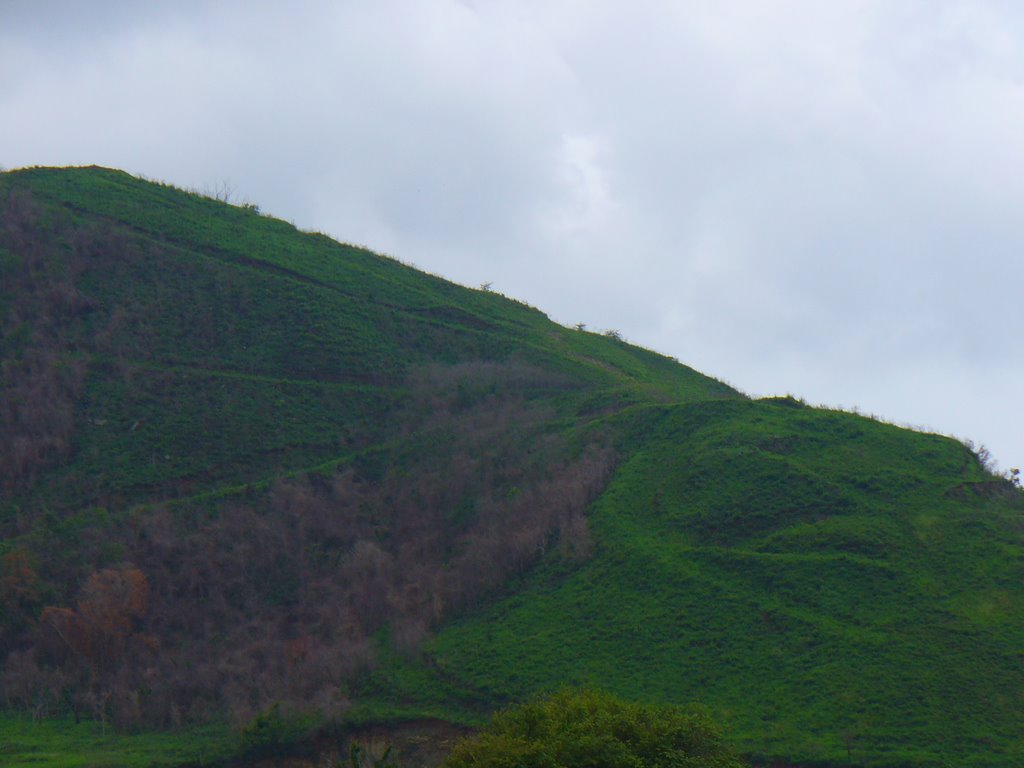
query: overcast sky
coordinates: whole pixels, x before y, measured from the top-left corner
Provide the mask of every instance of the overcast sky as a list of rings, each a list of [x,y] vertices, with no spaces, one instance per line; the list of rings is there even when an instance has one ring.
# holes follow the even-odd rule
[[[391,255],[466,285],[483,284],[539,307],[560,323],[619,330],[626,339],[671,355],[752,395],[789,393],[986,444],[1004,469],[1024,463],[1024,2],[938,0],[560,1],[177,2],[0,0],[0,165],[102,164],[201,190],[229,183],[237,201],[254,201],[266,212]]]

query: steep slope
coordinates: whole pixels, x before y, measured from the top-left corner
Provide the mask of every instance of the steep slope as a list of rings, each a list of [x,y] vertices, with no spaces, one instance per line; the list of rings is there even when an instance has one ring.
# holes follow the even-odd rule
[[[952,440],[902,430],[853,415],[802,408],[784,400],[656,407],[643,420],[647,427],[590,515],[598,554],[565,578],[540,569],[520,592],[446,629],[431,647],[438,665],[452,680],[510,698],[566,680],[593,680],[630,697],[703,701],[719,715],[748,754],[809,764],[918,765],[1012,765],[1022,760],[1021,698],[1024,686],[1021,656],[1024,567],[1020,498],[982,474],[972,454]]]
[[[470,290],[265,216],[106,169],[29,169],[0,176],[1,441],[0,446],[0,654],[7,657],[0,685],[7,705],[46,715],[70,709],[132,727],[198,722],[227,715],[241,724],[276,700],[347,718],[440,716],[469,722],[504,702],[566,682],[592,682],[635,698],[707,703],[749,755],[836,765],[1009,765],[1023,762],[1024,559],[1021,494],[958,442],[777,398],[754,402],[675,361],[604,336],[560,327],[532,308],[490,292]]]
[[[462,288],[358,248],[345,246],[263,216],[106,169],[35,169],[2,176],[0,226],[4,321],[0,528],[5,566],[0,646],[7,658],[6,700],[44,712],[66,706],[127,725],[172,723],[227,714],[242,723],[277,699],[343,712],[350,683],[376,665],[380,631],[389,628],[392,648],[413,653],[433,627],[494,591],[553,549],[570,562],[585,559],[590,547],[584,510],[603,487],[617,459],[610,445],[579,431],[583,426],[638,402],[739,397],[735,391],[666,358],[603,336],[562,329],[536,310],[493,293]]]
[[[637,389],[670,399],[730,392],[726,388],[656,355],[591,334],[574,333],[549,322],[540,312],[496,295],[464,289],[369,252],[298,232],[280,221],[101,168],[70,171],[35,169],[5,176],[3,194],[7,198],[4,301],[12,304],[7,343],[13,356],[36,335],[65,353],[69,392],[86,385],[85,402],[76,417],[91,428],[76,430],[76,450],[54,499],[68,500],[74,478],[92,477],[100,492],[124,494],[127,499],[153,496],[151,485],[176,480],[195,488],[210,488],[278,464],[278,455],[300,453],[287,464],[299,467],[336,457],[338,435],[404,398],[411,370],[428,365],[515,359],[598,389],[632,398]]]

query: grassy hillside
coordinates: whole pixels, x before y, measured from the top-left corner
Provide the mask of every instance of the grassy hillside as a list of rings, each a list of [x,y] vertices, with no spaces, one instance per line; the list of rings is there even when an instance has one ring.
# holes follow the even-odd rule
[[[559,327],[535,309],[491,292],[468,289],[260,214],[106,169],[30,169],[0,176],[0,643],[2,700],[13,713],[93,717],[129,731],[228,721],[243,725],[275,701],[351,721],[429,717],[476,723],[496,706],[566,682],[590,682],[634,699],[705,703],[724,723],[732,741],[750,756],[826,765],[1007,765],[1024,763],[1024,560],[1021,493],[955,440],[893,428],[855,415],[811,409],[789,398],[754,401],[670,359],[605,336]],[[20,716],[0,721],[0,730],[24,727]]]
[[[591,519],[598,546],[596,557],[567,576],[541,567],[518,593],[446,628],[431,647],[448,678],[500,696],[516,696],[566,680],[595,681],[630,697],[701,701],[711,707],[747,754],[812,763],[887,765],[1011,765],[1022,761],[1022,597],[1021,506],[999,503],[970,453],[951,440],[908,432],[844,413],[795,408],[784,402],[731,402],[658,407],[641,419],[649,428],[594,508]]]
[[[661,357],[594,334],[578,334],[551,323],[539,311],[494,294],[465,289],[360,249],[299,232],[283,222],[114,171],[36,169],[5,175],[0,192],[8,201],[2,305],[13,305],[19,317],[6,331],[5,358],[18,357],[36,334],[60,350],[84,394],[74,411],[76,446],[51,497],[54,504],[78,503],[106,492],[128,500],[168,496],[154,485],[176,482],[188,493],[275,472],[281,466],[300,468],[338,457],[338,441],[372,431],[381,414],[406,398],[409,372],[424,365],[515,359],[601,391],[607,402],[647,394],[672,400],[730,392],[725,387]],[[36,262],[27,268],[18,260],[31,250]]]

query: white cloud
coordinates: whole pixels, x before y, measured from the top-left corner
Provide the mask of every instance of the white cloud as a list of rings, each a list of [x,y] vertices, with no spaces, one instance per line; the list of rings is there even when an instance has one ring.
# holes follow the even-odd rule
[[[609,327],[755,393],[792,391],[814,401],[863,406],[896,421],[918,422],[987,443],[1004,465],[1024,464],[1024,429],[1013,398],[1023,375],[1020,212],[1024,202],[1024,12],[1013,2],[842,0],[686,2],[297,2],[73,3],[9,0],[0,11],[0,163],[5,165],[102,163],[197,188],[227,180],[271,213],[385,251],[468,284],[494,281],[495,288],[537,304],[561,321]]]

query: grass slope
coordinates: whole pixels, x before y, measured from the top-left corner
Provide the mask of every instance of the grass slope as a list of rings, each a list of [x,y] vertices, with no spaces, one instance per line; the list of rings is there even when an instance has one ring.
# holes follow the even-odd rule
[[[631,426],[642,425],[633,451],[591,513],[599,549],[594,559],[568,576],[540,569],[521,591],[444,630],[432,648],[446,677],[500,697],[515,698],[568,680],[597,682],[625,696],[679,702],[702,700],[724,721],[737,746],[750,755],[816,764],[913,765],[1012,765],[1024,760],[1022,730],[1024,569],[1020,504],[1001,504],[985,495],[988,480],[966,448],[949,439],[906,431],[848,414],[764,401],[682,405],[648,409]]]
[[[372,442],[375,422],[404,396],[402,384],[416,365],[517,358],[584,382],[596,400],[576,403],[581,408],[652,396],[669,400],[734,395],[728,388],[656,354],[597,335],[574,332],[552,323],[539,311],[496,294],[463,288],[370,252],[296,230],[285,222],[110,170],[29,169],[0,176],[0,196],[27,194],[47,205],[33,225],[37,232],[50,233],[57,256],[44,266],[56,279],[76,260],[78,289],[91,301],[91,309],[62,329],[65,355],[87,357],[88,372],[77,418],[75,454],[51,479],[48,504],[74,505],[111,494],[117,502],[163,497],[184,494],[273,475],[282,468],[298,469],[336,458],[355,436]],[[4,357],[17,356],[29,334],[10,335]],[[80,351],[91,336],[100,338],[87,355]],[[14,300],[0,287],[0,308]]]
[[[146,530],[147,509],[169,505],[179,517],[178,536],[196,535],[194,526],[244,502],[263,514],[281,477],[332,477],[335,467],[354,467],[371,486],[393,468],[421,478],[454,440],[443,428],[412,433],[408,414],[424,406],[422,381],[440,370],[469,372],[438,379],[461,424],[497,417],[508,375],[533,432],[507,427],[482,448],[478,475],[508,486],[473,487],[440,516],[457,532],[481,505],[521,492],[507,464],[526,467],[547,455],[531,446],[557,434],[570,445],[613,445],[620,465],[588,515],[596,551],[583,564],[552,553],[446,625],[418,654],[393,651],[387,625],[376,634],[378,666],[347,687],[352,721],[430,716],[477,723],[493,706],[568,682],[590,682],[634,699],[708,704],[739,748],[754,757],[824,765],[1011,765],[1024,763],[1024,559],[1021,494],[986,473],[975,456],[957,442],[779,398],[754,402],[669,358],[599,335],[562,328],[531,307],[493,293],[468,289],[263,215],[106,169],[33,169],[0,175],[0,199],[7,211],[0,237],[0,307],[6,428],[28,450],[21,479],[0,494],[0,556],[35,552],[42,582],[18,593],[13,570],[0,581],[0,603],[17,608],[0,639],[19,649],[46,604],[70,604],[88,573],[133,556],[125,531]],[[73,765],[87,747],[56,737],[53,723],[33,727],[8,716],[0,724],[8,764]],[[285,617],[299,567],[275,562],[291,586],[261,582],[251,605]],[[92,748],[94,764],[149,764],[128,755],[127,741]],[[316,542],[316,558],[343,561],[352,551],[328,540]],[[34,752],[46,741],[65,754],[43,763]],[[372,533],[383,547],[391,533],[379,520]],[[171,756],[178,735],[164,735]]]

